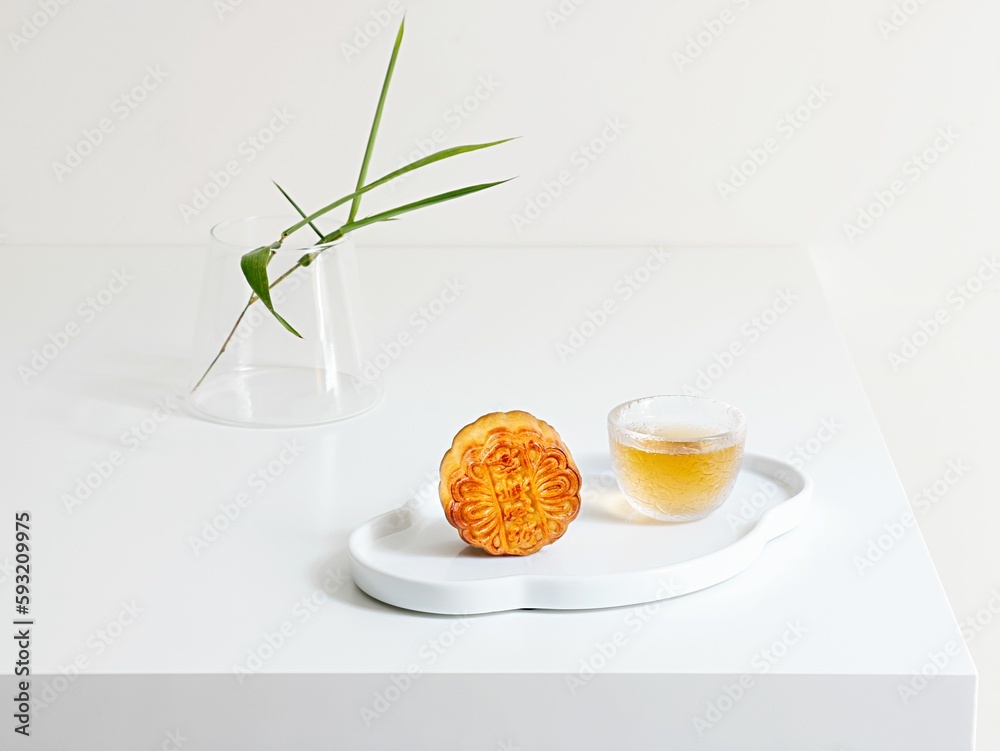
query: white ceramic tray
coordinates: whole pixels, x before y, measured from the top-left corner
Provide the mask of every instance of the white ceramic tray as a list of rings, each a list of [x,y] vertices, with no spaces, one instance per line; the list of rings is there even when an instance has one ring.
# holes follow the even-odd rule
[[[526,557],[494,557],[465,544],[446,520],[435,492],[424,494],[396,510],[375,517],[354,530],[348,543],[353,578],[361,589],[381,601],[407,609],[442,614],[470,614],[528,608],[549,609],[588,609],[637,604],[687,594],[719,583],[749,568],[769,541],[796,527],[809,511],[812,484],[808,476],[781,460],[747,453],[735,488],[725,504],[707,518],[688,523],[665,523],[651,520],[634,511],[618,490],[607,459],[579,464],[584,481],[580,514],[560,540]]]

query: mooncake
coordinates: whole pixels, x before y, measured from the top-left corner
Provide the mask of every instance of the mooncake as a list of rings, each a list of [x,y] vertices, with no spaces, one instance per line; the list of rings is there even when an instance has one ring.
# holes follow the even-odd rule
[[[495,555],[528,555],[559,539],[579,512],[581,479],[570,452],[553,427],[526,412],[488,413],[460,430],[441,463],[439,493],[446,517],[465,542]]]

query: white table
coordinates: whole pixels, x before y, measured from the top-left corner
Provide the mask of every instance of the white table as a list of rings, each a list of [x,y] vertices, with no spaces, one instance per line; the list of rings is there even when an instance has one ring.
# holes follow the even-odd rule
[[[202,250],[186,248],[10,248],[2,251],[2,452],[5,483],[0,559],[14,559],[14,510],[32,514],[32,696],[42,701],[31,724],[34,748],[158,748],[179,731],[184,750],[231,748],[525,749],[560,748],[951,750],[972,749],[976,673],[919,532],[907,524],[909,507],[857,377],[805,254],[798,250],[672,250],[665,262],[647,249],[363,249],[359,254],[374,327],[372,354],[406,330],[413,338],[381,376],[387,396],[372,413],[336,425],[289,431],[235,429],[198,420],[170,403],[187,376]],[[554,424],[576,455],[603,452],[607,409],[633,396],[680,391],[687,384],[742,407],[749,420],[748,450],[799,458],[816,482],[815,513],[802,527],[770,544],[753,568],[720,586],[657,605],[588,612],[521,611],[459,619],[399,611],[366,597],[347,578],[346,537],[357,524],[432,488],[438,463],[457,429],[488,410],[523,408]],[[71,322],[64,348],[34,377],[17,370]],[[95,463],[110,475],[70,513],[65,500]],[[451,280],[464,289],[426,328],[415,322]],[[14,695],[14,641],[0,637],[4,695]],[[226,508],[232,520],[207,546],[191,542]],[[0,585],[0,614],[13,620],[13,572]],[[593,332],[583,322],[610,297],[613,311]],[[571,330],[582,330],[583,346],[566,356]]]

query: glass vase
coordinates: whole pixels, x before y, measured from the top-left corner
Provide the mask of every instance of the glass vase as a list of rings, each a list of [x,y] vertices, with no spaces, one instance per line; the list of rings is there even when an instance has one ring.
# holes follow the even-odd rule
[[[243,426],[286,427],[316,425],[352,417],[373,408],[382,396],[379,386],[362,378],[362,343],[364,320],[354,245],[348,238],[323,245],[309,245],[308,227],[290,236],[269,262],[268,271],[274,308],[302,335],[300,339],[284,328],[255,296],[241,272],[240,259],[246,252],[278,240],[283,230],[297,222],[297,216],[264,216],[222,222],[211,229],[196,341],[189,404],[195,412],[211,420]],[[297,261],[308,253],[320,251],[309,265],[296,268]]]

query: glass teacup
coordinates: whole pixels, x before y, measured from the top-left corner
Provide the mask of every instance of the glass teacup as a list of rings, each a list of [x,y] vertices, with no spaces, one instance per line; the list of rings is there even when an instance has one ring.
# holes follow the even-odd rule
[[[665,521],[687,521],[703,518],[722,505],[732,490],[741,467],[746,435],[746,420],[739,410],[723,402],[700,397],[677,395],[647,397],[627,402],[614,408],[608,416],[609,439],[613,470],[620,488],[631,505],[646,516]]]

